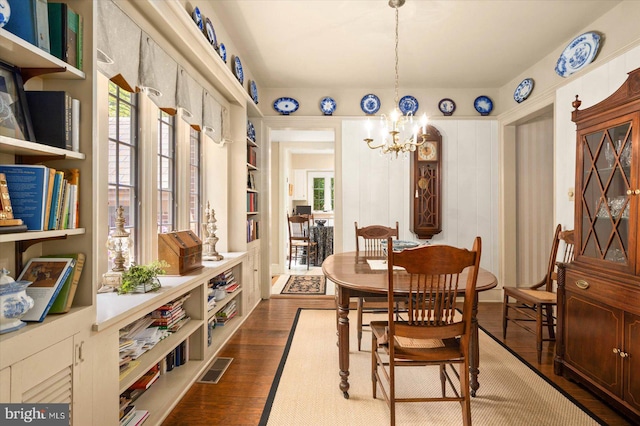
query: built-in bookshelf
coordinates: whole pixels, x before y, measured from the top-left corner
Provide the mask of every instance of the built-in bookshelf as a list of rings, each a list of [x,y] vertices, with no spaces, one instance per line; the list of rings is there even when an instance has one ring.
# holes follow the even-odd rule
[[[259,239],[259,227],[260,223],[259,218],[259,192],[257,188],[256,182],[259,177],[258,158],[259,145],[256,142],[255,131],[248,131],[247,140],[247,188],[246,192],[247,206],[247,241],[248,243]],[[253,129],[253,124],[249,122],[249,129]]]

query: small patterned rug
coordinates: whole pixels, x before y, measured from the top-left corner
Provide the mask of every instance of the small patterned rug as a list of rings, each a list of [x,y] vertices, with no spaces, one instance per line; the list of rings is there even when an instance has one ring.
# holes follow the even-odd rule
[[[326,283],[324,275],[291,275],[280,294],[297,295],[322,295],[326,294]]]

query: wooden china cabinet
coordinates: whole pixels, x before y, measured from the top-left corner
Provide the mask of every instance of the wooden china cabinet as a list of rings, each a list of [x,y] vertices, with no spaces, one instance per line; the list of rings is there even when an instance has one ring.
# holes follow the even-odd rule
[[[441,188],[442,138],[440,132],[430,124],[427,128],[426,141],[412,153],[411,172],[412,203],[411,218],[411,230],[419,239],[429,239],[441,231]]]
[[[640,137],[640,68],[631,72],[623,85],[605,100],[587,109],[579,110],[580,102],[576,96],[572,118],[577,127],[577,158],[575,211],[576,253],[574,262],[558,267],[558,340],[556,349],[555,372],[582,383],[623,411],[635,421],[640,422]]]

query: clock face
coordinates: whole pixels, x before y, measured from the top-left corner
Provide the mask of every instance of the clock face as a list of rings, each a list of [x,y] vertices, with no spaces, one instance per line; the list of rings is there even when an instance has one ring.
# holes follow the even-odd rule
[[[437,145],[433,142],[426,142],[418,148],[418,161],[437,161]]]

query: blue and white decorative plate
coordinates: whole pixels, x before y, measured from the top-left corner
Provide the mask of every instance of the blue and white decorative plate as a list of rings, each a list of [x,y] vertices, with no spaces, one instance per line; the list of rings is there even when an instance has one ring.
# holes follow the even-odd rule
[[[255,104],[258,104],[258,93],[257,86],[255,82],[256,81],[251,80],[250,85],[250,95]]]
[[[204,24],[203,22],[201,13],[198,7],[195,7],[192,13],[192,18],[200,30],[201,31],[205,30],[204,29]]]
[[[255,132],[255,128],[252,122],[251,121],[247,121],[247,137],[251,140],[255,142],[256,136]]]
[[[288,115],[296,111],[299,107],[298,101],[292,98],[288,97],[282,97],[275,100],[273,104],[273,108],[279,113],[283,115]]]
[[[451,99],[447,98],[444,98],[439,101],[438,106],[439,110],[443,113],[444,116],[451,116],[455,110],[456,106],[455,102]]]
[[[375,114],[380,108],[380,101],[378,97],[374,94],[366,94],[361,100],[361,110],[367,114]]]
[[[335,111],[337,106],[336,102],[333,98],[329,97],[325,97],[320,100],[320,109],[324,115],[332,115]]]
[[[415,97],[407,95],[401,98],[399,102],[398,106],[401,112],[405,115],[412,114],[410,115],[415,115],[419,107],[418,101]]]
[[[489,115],[489,114],[493,109],[493,101],[488,97],[483,95],[478,97],[474,101],[474,108],[483,116]]]
[[[239,57],[238,56],[234,56],[234,74],[241,84],[245,83],[244,82],[244,75],[242,65]]]
[[[220,43],[219,46],[219,54],[222,59],[226,64],[227,61],[227,56],[226,45],[225,47],[224,43]]]
[[[594,32],[587,32],[575,38],[564,50],[561,54],[557,62],[555,69],[556,73],[562,77],[567,77],[583,68],[592,62],[595,58],[598,52],[600,39],[600,35]]]
[[[205,21],[205,28],[207,39],[216,51],[218,48],[217,39],[213,25],[209,18],[207,17]]]
[[[518,85],[514,92],[514,100],[518,103],[522,102],[528,98],[532,91],[534,86],[534,81],[530,78],[526,78]]]

